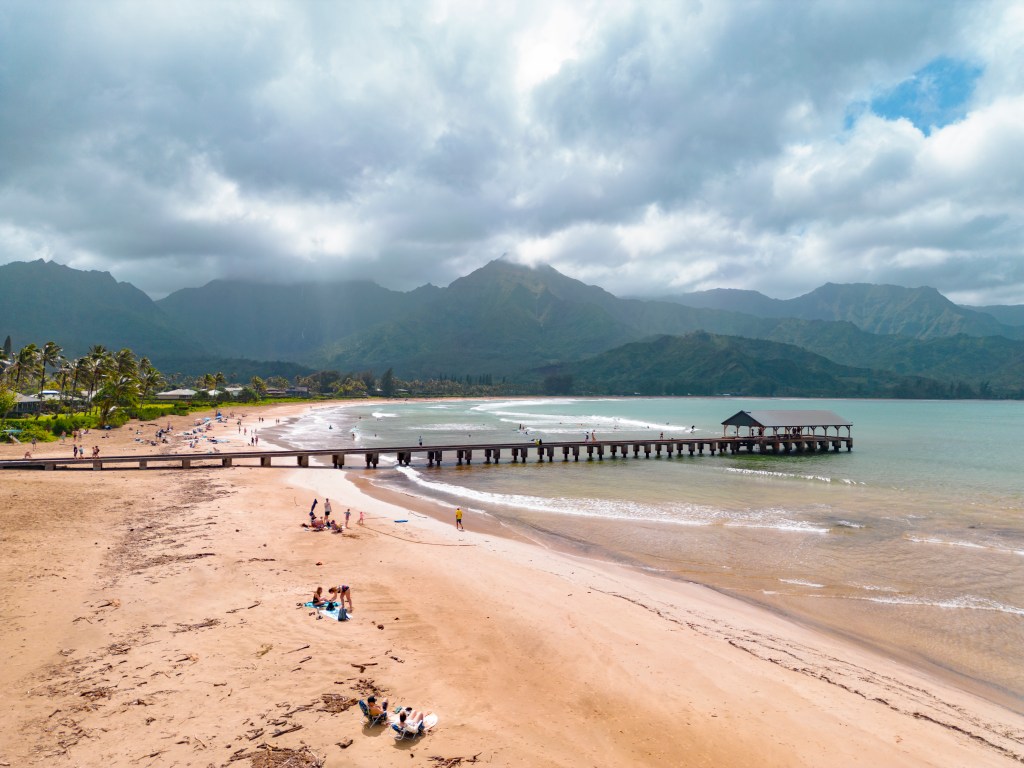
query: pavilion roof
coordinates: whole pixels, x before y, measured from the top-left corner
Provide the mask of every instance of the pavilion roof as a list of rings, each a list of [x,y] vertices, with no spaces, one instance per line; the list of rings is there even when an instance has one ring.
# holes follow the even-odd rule
[[[723,426],[749,426],[771,428],[779,427],[783,428],[800,427],[836,427],[840,426],[849,427],[853,424],[831,410],[754,410],[740,412],[722,422]]]

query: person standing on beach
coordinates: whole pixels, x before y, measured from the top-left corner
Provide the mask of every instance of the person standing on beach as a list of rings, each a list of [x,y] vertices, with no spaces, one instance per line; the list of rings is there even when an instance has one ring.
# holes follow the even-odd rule
[[[456,524],[457,530],[464,530],[463,523],[463,512],[460,507],[457,507],[455,512]]]
[[[324,520],[325,526],[329,527],[330,523],[330,516],[332,511],[331,504],[329,498],[325,498],[324,515]]]
[[[349,528],[350,523],[349,522],[351,514],[351,510],[352,509],[348,508],[345,513],[345,528]]]

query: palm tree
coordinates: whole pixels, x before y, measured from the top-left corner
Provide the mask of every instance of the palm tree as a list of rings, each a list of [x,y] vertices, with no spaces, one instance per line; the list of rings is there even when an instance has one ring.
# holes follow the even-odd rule
[[[138,379],[128,376],[115,376],[107,380],[103,387],[97,392],[95,400],[99,409],[100,423],[101,427],[106,425],[107,421],[116,408],[126,408],[138,405],[140,391]]]
[[[112,356],[113,369],[112,374],[116,374],[117,378],[136,378],[138,374],[138,365],[134,353],[129,348],[123,348]]]
[[[143,399],[148,400],[152,393],[164,383],[164,378],[160,372],[152,365],[148,358],[144,357],[139,361],[138,372],[138,377]]]
[[[16,356],[14,364],[15,374],[15,383],[14,388],[17,393],[18,388],[19,390],[21,378],[26,375],[31,377],[38,369],[40,354],[38,347],[32,342],[21,349]]]
[[[73,365],[74,369],[74,376],[72,386],[72,393],[73,397],[80,397],[79,383],[86,384],[92,381],[95,375],[96,363],[94,359],[88,356],[76,359]],[[75,405],[73,400],[73,408],[78,409]]]
[[[47,366],[57,368],[62,357],[62,348],[54,342],[48,341],[38,355],[40,364],[39,370],[40,378],[39,392],[42,393],[45,383],[46,370]]]
[[[57,372],[57,376],[59,384],[60,398],[62,405],[66,403],[67,395],[67,389],[68,379],[74,377],[76,373],[75,363],[62,356],[60,366]]]
[[[209,397],[209,392],[214,386],[215,380],[216,380],[214,375],[209,373],[204,373],[198,380],[198,386],[201,391],[201,397]]]
[[[109,377],[115,372],[116,368],[113,355],[102,345],[94,345],[90,348],[89,357],[92,362],[89,381],[89,398],[90,406],[96,392]]]

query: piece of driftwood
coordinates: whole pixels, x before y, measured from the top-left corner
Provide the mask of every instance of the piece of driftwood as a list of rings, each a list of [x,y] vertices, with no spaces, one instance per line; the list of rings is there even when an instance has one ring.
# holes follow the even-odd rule
[[[299,749],[279,748],[265,743],[258,746],[254,751],[248,752],[243,749],[236,752],[229,758],[228,763],[244,759],[250,759],[252,768],[323,768],[326,758],[316,755],[307,745]]]
[[[460,766],[464,763],[469,764],[478,763],[478,758],[481,753],[477,753],[471,757],[454,757],[448,758],[440,756],[431,756],[427,759],[433,762],[437,768],[454,768]]]
[[[325,693],[320,695],[324,705],[320,710],[334,714],[346,711],[357,703],[357,699],[341,694]]]

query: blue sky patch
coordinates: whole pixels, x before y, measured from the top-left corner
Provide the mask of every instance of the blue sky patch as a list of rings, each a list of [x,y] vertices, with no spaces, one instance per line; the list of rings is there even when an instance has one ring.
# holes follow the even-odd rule
[[[868,105],[853,105],[847,114],[846,124],[848,128],[864,110],[865,106],[878,116],[891,120],[906,118],[925,134],[929,135],[931,131],[962,119],[966,114],[966,105],[974,90],[976,82],[983,71],[983,67],[964,61],[946,57],[938,57],[909,77],[890,89],[875,96]]]

